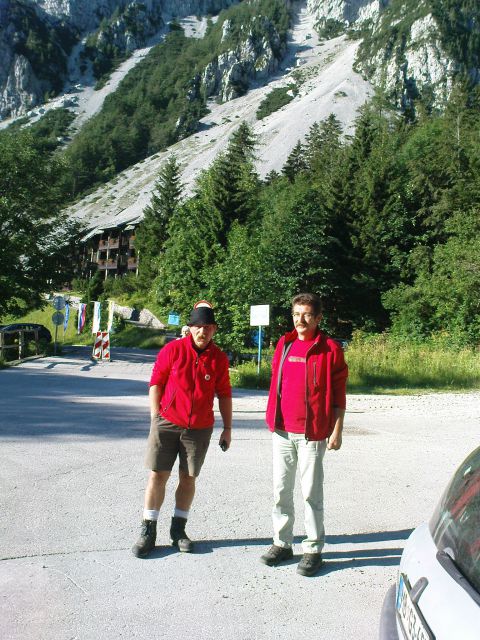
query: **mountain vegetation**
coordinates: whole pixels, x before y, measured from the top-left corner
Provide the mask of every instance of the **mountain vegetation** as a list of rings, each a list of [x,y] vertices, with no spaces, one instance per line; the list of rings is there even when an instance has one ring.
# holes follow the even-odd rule
[[[422,342],[433,338],[446,346],[479,344],[480,336],[480,264],[479,260],[480,202],[479,158],[480,114],[478,94],[458,88],[442,114],[423,113],[413,121],[389,109],[380,97],[374,98],[359,115],[353,137],[346,137],[335,115],[313,125],[305,142],[299,142],[281,173],[260,181],[254,167],[256,139],[248,125],[242,123],[224,153],[198,178],[193,196],[187,198],[180,193],[172,158],[166,168],[175,179],[159,181],[150,209],[162,212],[157,236],[149,238],[158,258],[150,262],[148,285],[144,293],[166,317],[173,308],[185,318],[194,299],[207,298],[215,305],[222,330],[218,341],[236,353],[250,340],[249,304],[272,303],[272,321],[266,338],[274,340],[289,326],[289,301],[298,290],[318,291],[325,303],[324,327],[338,337],[349,337],[357,331],[387,332],[401,340]],[[169,211],[166,195],[173,184],[175,188],[175,209]]]
[[[200,78],[207,65],[224,53],[240,46],[248,35],[259,41],[268,36],[268,27],[272,23],[279,35],[279,42],[285,42],[291,18],[285,2],[274,0],[261,0],[255,3],[243,3],[222,11],[216,24],[210,21],[204,39],[187,38],[182,28],[176,22],[170,23],[170,30],[163,42],[155,47],[124,79],[115,93],[107,97],[101,112],[84,126],[68,150],[67,156],[75,178],[72,184],[72,192],[76,196],[95,185],[109,180],[119,172],[152,154],[168,147],[197,129],[199,119],[207,113],[205,89],[201,85]],[[229,25],[224,33],[223,24]],[[244,92],[248,87],[237,88]],[[259,17],[268,18],[266,23]]]
[[[65,197],[62,184],[63,160],[35,140],[31,132],[14,130],[2,133],[0,137],[0,244],[2,248],[0,255],[0,317],[10,314],[18,314],[24,310],[41,306],[43,293],[50,288],[59,286],[71,279],[73,270],[70,258],[78,231],[76,225],[60,213],[60,206]]]
[[[110,19],[104,18],[97,31],[88,35],[82,55],[84,65],[87,60],[91,61],[93,74],[98,81],[97,88],[101,86],[108,78],[112,70],[131,53],[132,49],[145,44],[146,38],[156,32],[163,23],[160,6],[157,8],[157,12],[148,13],[144,4],[139,2],[135,2],[123,7],[117,7]]]

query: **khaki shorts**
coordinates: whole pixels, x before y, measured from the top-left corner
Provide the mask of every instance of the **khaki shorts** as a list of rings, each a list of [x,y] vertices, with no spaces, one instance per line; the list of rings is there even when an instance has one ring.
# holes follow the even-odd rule
[[[177,457],[179,457],[179,468],[190,476],[197,477],[203,465],[214,427],[203,429],[188,429],[179,427],[157,415],[151,422],[150,431],[147,443],[147,450],[145,458],[145,466],[149,469],[156,471],[171,471]]]

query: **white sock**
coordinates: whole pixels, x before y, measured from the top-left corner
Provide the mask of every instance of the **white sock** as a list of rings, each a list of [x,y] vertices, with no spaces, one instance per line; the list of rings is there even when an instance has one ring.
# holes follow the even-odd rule
[[[144,509],[143,514],[143,519],[146,520],[154,521],[158,521],[159,515],[159,510],[152,510]]]
[[[174,512],[174,517],[180,517],[186,519],[188,519],[189,514],[189,510],[185,511],[177,508],[178,507],[175,507]]]

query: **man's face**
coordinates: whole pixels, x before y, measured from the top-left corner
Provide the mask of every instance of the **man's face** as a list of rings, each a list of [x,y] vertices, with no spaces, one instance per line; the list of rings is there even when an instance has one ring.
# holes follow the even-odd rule
[[[314,337],[319,323],[321,321],[322,315],[321,314],[315,315],[311,305],[303,305],[297,304],[293,307],[292,314],[294,325],[300,339],[310,339]]]
[[[205,349],[208,345],[212,339],[216,331],[216,324],[208,324],[206,325],[196,325],[190,326],[190,331],[194,342],[197,348],[201,349]]]

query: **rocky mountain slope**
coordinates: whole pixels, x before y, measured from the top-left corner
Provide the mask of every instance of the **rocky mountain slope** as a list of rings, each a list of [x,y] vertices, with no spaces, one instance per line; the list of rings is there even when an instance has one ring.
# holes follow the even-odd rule
[[[189,191],[200,171],[208,166],[225,147],[229,138],[242,121],[250,123],[259,139],[257,169],[262,177],[272,170],[280,170],[297,141],[304,138],[312,124],[334,113],[348,132],[351,128],[359,108],[371,94],[371,85],[352,69],[359,43],[343,36],[321,43],[314,30],[315,16],[307,10],[306,3],[301,3],[289,39],[287,53],[276,75],[250,89],[246,95],[222,103],[212,100],[207,104],[211,112],[201,120],[199,131],[174,145],[164,152],[156,154],[120,174],[112,181],[80,201],[70,209],[70,213],[81,219],[92,235],[99,229],[140,221],[144,208],[149,202],[158,172],[170,153],[175,153],[183,169],[183,182]],[[273,89],[286,86],[297,84],[298,93],[290,103],[262,120],[257,120],[256,113],[260,104]]]

